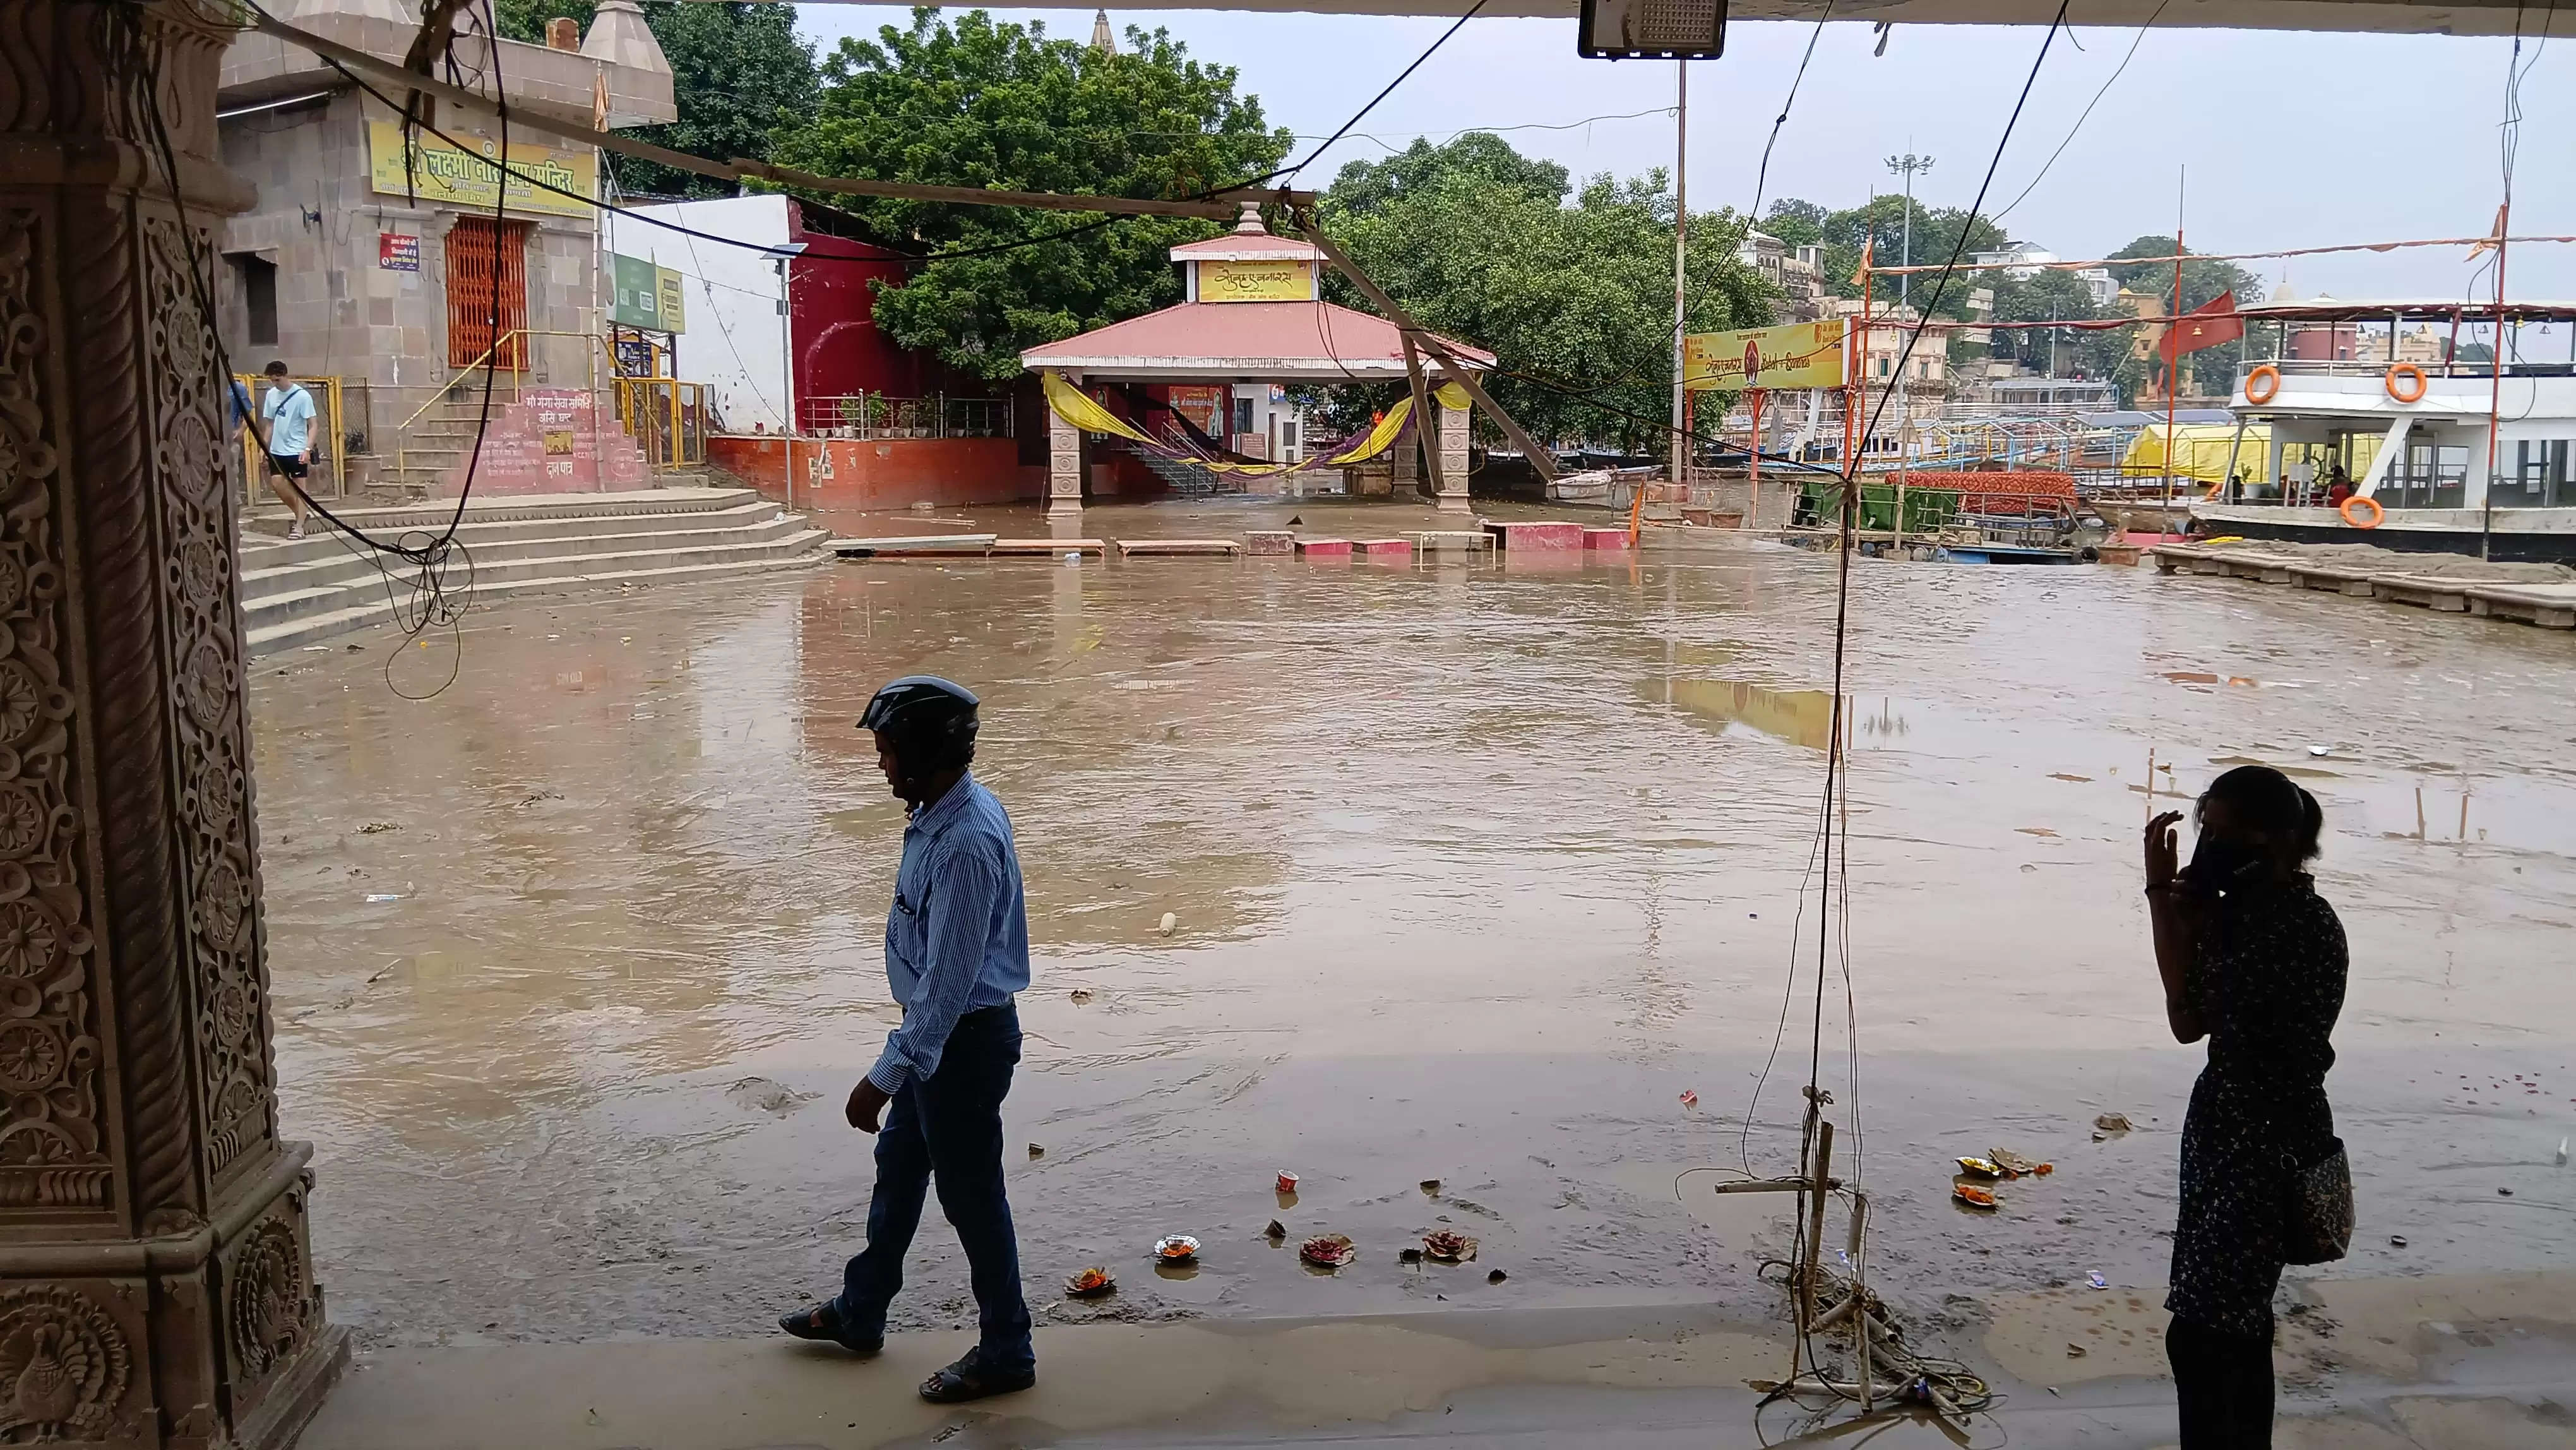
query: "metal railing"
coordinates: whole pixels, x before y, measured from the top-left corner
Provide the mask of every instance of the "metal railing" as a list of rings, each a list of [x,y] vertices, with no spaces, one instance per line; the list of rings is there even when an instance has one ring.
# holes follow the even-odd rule
[[[592,333],[570,331],[514,329],[505,333],[471,362],[453,370],[422,403],[396,425],[395,478],[398,483],[407,482],[411,469],[408,461],[414,433],[425,416],[433,409],[452,401],[479,401],[486,395],[482,387],[459,391],[476,373],[489,367],[496,357],[516,357],[522,366],[494,368],[488,395],[498,402],[506,393],[508,403],[516,404],[527,385],[548,386],[549,381],[531,375],[548,370],[526,365],[530,357],[526,339],[541,337],[574,338],[584,340],[584,388],[596,398],[599,389],[600,363],[605,356],[605,341]]]
[[[816,396],[799,400],[797,424],[806,436],[859,439],[997,437],[1015,437],[1012,401],[1006,398],[959,398],[937,393],[928,397],[898,397],[876,391],[853,394]]]
[[[661,468],[703,465],[708,421],[706,385],[663,377],[647,378],[616,378],[615,417],[642,449],[650,466]]]
[[[348,434],[343,383],[339,376],[289,378],[319,398],[317,414],[310,425],[314,442],[326,437],[330,440],[324,461],[317,463],[300,485],[306,496],[335,500],[348,496],[347,447]],[[246,393],[250,401],[247,425],[239,428],[245,506],[257,506],[264,488],[267,470],[260,418],[267,382],[265,375],[234,374],[234,384]],[[228,398],[226,408],[228,417],[235,404]]]
[[[497,355],[529,356],[529,338],[568,338],[582,341],[582,388],[597,400],[604,380],[614,385],[610,399],[615,421],[633,437],[651,467],[670,468],[703,465],[705,437],[711,431],[712,397],[706,385],[667,377],[629,377],[621,375],[607,338],[588,332],[518,329],[506,333],[473,362],[457,369],[395,427],[395,479],[407,482],[413,469],[408,460],[423,419],[442,404],[480,401],[485,393],[475,379]],[[550,380],[548,368],[541,365],[495,371],[490,392],[496,403],[517,404],[529,387],[570,386]]]

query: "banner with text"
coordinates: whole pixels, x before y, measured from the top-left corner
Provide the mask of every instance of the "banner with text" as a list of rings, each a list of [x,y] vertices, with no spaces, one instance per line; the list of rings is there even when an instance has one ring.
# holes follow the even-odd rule
[[[488,212],[495,206],[502,177],[498,143],[483,141],[480,155],[460,149],[424,132],[416,134],[407,156],[402,127],[394,121],[369,121],[371,184],[376,193]],[[575,146],[554,147],[514,142],[508,149],[507,209],[516,212],[588,217],[594,209],[586,199],[597,196],[596,156],[589,149]]]
[[[678,334],[685,332],[682,274],[649,261],[620,254],[610,254],[612,294],[608,318],[615,324],[650,331]]]
[[[1843,387],[1846,380],[1844,355],[1846,320],[1839,319],[1685,336],[1684,384],[1687,389],[1729,391]]]

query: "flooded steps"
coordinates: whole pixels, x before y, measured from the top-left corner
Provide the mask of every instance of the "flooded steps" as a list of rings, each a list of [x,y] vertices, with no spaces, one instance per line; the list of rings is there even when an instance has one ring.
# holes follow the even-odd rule
[[[746,562],[737,560],[541,577],[515,581],[479,582],[473,592],[478,610],[515,596],[538,596],[659,584],[684,583],[809,567],[824,556],[809,550],[801,555]],[[252,657],[273,654],[395,619],[395,611],[378,585],[375,603],[343,607],[270,624],[247,632]]]
[[[2244,546],[2169,544],[2148,549],[2160,573],[2206,574],[2331,592],[2347,597],[2404,603],[2437,612],[2506,619],[2554,629],[2576,629],[2576,582],[2531,582],[2492,580],[2321,561],[2295,553]]]
[[[826,559],[828,535],[744,488],[681,488],[621,494],[557,495],[472,501],[455,531],[471,562],[471,592],[478,608],[515,595],[687,581],[808,565]],[[301,541],[282,538],[283,519],[262,519],[244,534],[240,547],[241,599],[246,640],[253,656],[301,646],[391,618],[416,606],[415,589],[405,580],[418,571],[386,558],[323,526]],[[432,503],[350,510],[341,516],[374,537],[418,545],[444,531],[456,513],[453,503]]]

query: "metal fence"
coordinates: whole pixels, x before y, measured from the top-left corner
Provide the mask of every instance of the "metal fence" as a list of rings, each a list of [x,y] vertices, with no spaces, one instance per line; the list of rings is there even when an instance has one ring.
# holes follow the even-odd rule
[[[650,467],[667,468],[702,464],[708,423],[707,392],[704,384],[662,378],[620,378],[616,379],[616,419],[640,446]]]
[[[926,397],[897,397],[880,392],[810,397],[800,400],[798,421],[805,436],[860,439],[990,437],[1014,437],[1013,406],[1010,399],[960,398],[937,394]]]

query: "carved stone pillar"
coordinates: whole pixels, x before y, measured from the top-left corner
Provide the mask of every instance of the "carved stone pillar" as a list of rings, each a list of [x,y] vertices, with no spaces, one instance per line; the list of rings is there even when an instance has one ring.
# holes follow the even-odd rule
[[[1451,407],[1446,402],[1434,399],[1439,416],[1438,439],[1441,491],[1435,502],[1439,511],[1466,512],[1472,509],[1468,485],[1470,466],[1469,438],[1470,407],[1466,406]]]
[[[0,1444],[43,1439],[125,1447],[281,1446],[291,1441],[346,1355],[346,1334],[328,1326],[308,1255],[306,1146],[279,1141],[233,545],[235,493],[224,484],[222,367],[210,318],[213,221],[250,197],[215,161],[215,74],[228,32],[213,0],[0,0]]]
[[[1046,513],[1051,520],[1078,521],[1081,514],[1085,465],[1084,434],[1051,409],[1047,413],[1049,428],[1049,490]]]

